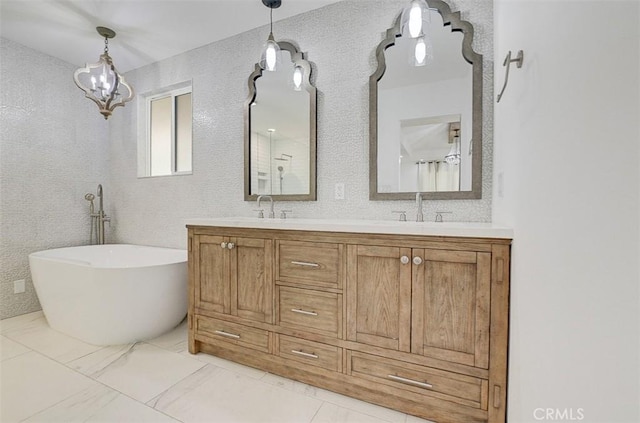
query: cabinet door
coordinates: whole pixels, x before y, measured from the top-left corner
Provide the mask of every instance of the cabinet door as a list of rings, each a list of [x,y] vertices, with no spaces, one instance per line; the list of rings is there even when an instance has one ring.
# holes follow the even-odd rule
[[[401,351],[410,351],[411,278],[411,265],[408,260],[411,255],[411,250],[407,248],[349,245],[347,251],[347,338],[350,340]]]
[[[194,237],[194,254],[195,264],[194,269],[195,275],[194,279],[195,283],[195,304],[196,308],[205,309],[211,311],[228,314],[231,312],[230,293],[229,270],[229,260],[226,248],[222,248],[221,244],[227,241],[224,237],[220,236],[198,235]]]
[[[262,322],[272,323],[273,317],[273,244],[272,240],[247,238],[229,238],[234,246],[230,251],[231,309],[231,314],[244,318]]]
[[[422,258],[422,263],[413,267],[412,328],[412,352],[440,359],[482,368],[488,368],[489,345],[491,254],[464,251],[425,250],[413,249],[413,256]]]

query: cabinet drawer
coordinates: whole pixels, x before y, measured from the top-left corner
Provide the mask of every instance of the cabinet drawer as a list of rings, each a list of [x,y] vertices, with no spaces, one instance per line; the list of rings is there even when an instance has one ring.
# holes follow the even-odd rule
[[[250,348],[265,352],[269,352],[269,335],[268,331],[253,328],[238,324],[215,319],[201,316],[196,316],[196,324],[195,329],[196,335],[201,334],[210,338],[240,345]]]
[[[291,241],[279,241],[278,248],[278,258],[277,279],[304,285],[311,283],[318,286],[337,288],[341,287],[340,281],[342,249],[340,244]]]
[[[278,356],[337,372],[341,371],[341,355],[342,349],[334,346],[324,344],[283,335],[279,335],[278,340]]]
[[[487,381],[474,377],[385,358],[356,352],[350,352],[349,374],[396,388],[447,400],[470,407],[487,409],[488,387]]]
[[[305,289],[281,286],[278,290],[279,319],[278,323],[282,326],[314,330],[333,335],[338,336],[340,327],[341,315],[341,303],[342,295]]]

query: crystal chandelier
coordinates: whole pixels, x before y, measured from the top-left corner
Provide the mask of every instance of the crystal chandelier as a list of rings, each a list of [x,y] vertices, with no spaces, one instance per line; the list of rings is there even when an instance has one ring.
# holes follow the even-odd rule
[[[122,106],[127,102],[132,100],[134,96],[134,92],[131,86],[127,84],[122,75],[118,73],[108,53],[108,40],[115,37],[116,33],[112,30],[108,28],[99,26],[95,29],[105,40],[104,52],[100,56],[100,60],[96,63],[91,64],[87,63],[85,67],[77,69],[74,75],[74,80],[76,84],[81,90],[85,92],[85,96],[96,103],[105,119],[111,115],[115,107]]]

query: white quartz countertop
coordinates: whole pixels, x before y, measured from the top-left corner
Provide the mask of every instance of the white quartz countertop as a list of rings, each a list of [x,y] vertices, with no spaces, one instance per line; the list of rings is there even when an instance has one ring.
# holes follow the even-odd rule
[[[306,219],[296,218],[278,219],[242,217],[227,217],[225,218],[196,218],[184,220],[186,225],[193,226],[228,227],[291,230],[355,233],[365,233],[411,235],[442,236],[487,238],[513,239],[513,229],[488,223],[460,222],[416,222],[408,221],[404,222],[385,220],[353,220],[331,219]]]

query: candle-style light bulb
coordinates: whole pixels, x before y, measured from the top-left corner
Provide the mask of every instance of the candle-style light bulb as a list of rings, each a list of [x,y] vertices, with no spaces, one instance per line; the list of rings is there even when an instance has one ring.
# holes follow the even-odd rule
[[[411,38],[415,38],[421,35],[422,29],[422,15],[423,11],[421,6],[419,2],[414,0],[411,6],[409,18],[409,31]]]
[[[303,74],[302,68],[300,66],[296,66],[294,70],[293,76],[294,88],[296,91],[300,91],[301,89]]]
[[[266,66],[267,66],[266,70],[270,71],[274,71],[276,68],[277,57],[276,56],[276,49],[272,41],[269,41],[267,45],[266,52],[265,51]]]
[[[419,38],[416,43],[414,52],[415,62],[416,66],[421,66],[425,64],[425,60],[427,55],[426,49],[426,45],[424,39],[425,38]]]

